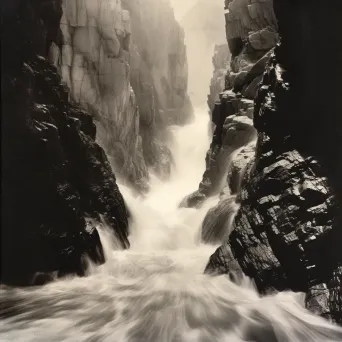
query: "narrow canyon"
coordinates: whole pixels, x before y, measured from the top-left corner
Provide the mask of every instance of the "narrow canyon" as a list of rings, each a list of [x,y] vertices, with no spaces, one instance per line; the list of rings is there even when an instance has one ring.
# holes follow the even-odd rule
[[[342,52],[340,42],[342,3],[298,0],[4,0],[2,6],[2,119],[0,341],[52,342],[193,342],[335,342],[342,341],[342,208],[342,158],[339,149],[342,145]]]

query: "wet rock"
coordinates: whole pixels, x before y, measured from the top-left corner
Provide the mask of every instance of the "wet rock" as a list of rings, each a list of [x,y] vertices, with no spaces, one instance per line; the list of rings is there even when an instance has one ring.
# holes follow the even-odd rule
[[[13,285],[23,285],[42,284],[51,280],[48,274],[55,273],[62,275],[74,273],[84,275],[86,266],[85,257],[98,264],[104,262],[104,256],[96,224],[88,222],[87,218],[92,218],[91,222],[99,221],[103,218],[121,243],[123,248],[128,246],[128,213],[105,153],[95,140],[96,128],[91,115],[70,103],[68,91],[62,83],[56,68],[47,61],[50,39],[54,39],[56,45],[60,46],[59,21],[62,13],[60,1],[25,1],[5,4],[6,14],[2,23],[4,51],[3,56],[2,92],[3,97],[2,198],[3,205],[2,226],[2,243],[1,247],[3,260],[1,282]]]
[[[250,164],[254,162],[256,145],[254,141],[244,148],[237,154],[232,162],[228,173],[227,182],[229,186],[230,191],[232,194],[236,194],[240,192],[242,181],[245,176],[245,173],[249,171],[247,170],[250,166]]]
[[[233,148],[234,150],[242,147],[246,145],[253,140],[256,139],[256,132],[253,125],[252,120],[246,116],[233,115],[226,118],[223,128],[223,136],[224,134],[223,142],[223,146],[227,148]]]
[[[185,197],[182,201],[179,206],[181,208],[199,208],[203,204],[207,197],[205,194],[203,194],[198,190],[193,193]]]
[[[341,103],[337,90],[341,88],[341,77],[334,77],[329,87],[319,86],[320,90],[316,89],[316,84],[324,84],[325,74],[318,74],[321,82],[317,82],[317,73],[312,73],[312,69],[318,61],[314,50],[334,45],[336,36],[330,32],[340,32],[342,23],[335,17],[342,8],[337,2],[331,7],[302,1],[292,2],[274,0],[274,9],[277,16],[281,43],[251,68],[242,91],[243,96],[252,96],[245,91],[250,83],[254,88],[260,75],[264,74],[255,99],[254,126],[259,131],[255,158],[247,163],[241,183],[241,189],[237,197],[240,207],[233,223],[233,230],[227,241],[211,256],[205,272],[216,274],[228,274],[237,269],[254,279],[260,293],[287,290],[306,292],[306,305],[312,311],[338,323],[342,323],[341,304],[341,274],[342,254],[337,242],[341,240],[341,182],[336,170],[341,170],[341,157],[326,152],[341,144],[340,119]],[[226,1],[230,11],[226,16],[232,37],[246,37],[246,28],[255,25],[248,18],[253,17],[258,27],[249,31],[265,30],[272,19],[270,8],[272,2],[255,1],[248,5],[244,0]],[[241,49],[231,66],[235,74],[242,70],[240,62],[250,60],[249,55],[257,48],[261,48],[260,41],[255,40]],[[320,16],[335,18],[323,29],[317,27]],[[332,58],[337,70],[342,53],[338,52]],[[315,93],[325,94],[313,102],[311,95]],[[328,113],[329,119],[322,120],[321,111]],[[303,16],[306,20],[305,31],[302,25]],[[313,123],[309,128],[308,121]],[[245,11],[246,4],[249,14]]]
[[[201,182],[199,186],[199,190],[189,196],[182,202],[182,206],[190,207],[199,205],[208,197],[219,193],[226,185],[226,180],[230,165],[241,148],[256,139],[256,131],[253,126],[252,120],[248,117],[250,109],[253,107],[253,102],[239,97],[231,91],[220,93],[220,101],[216,102],[214,110],[212,114],[212,120],[216,127],[213,134],[213,140],[210,148],[206,156],[206,168]]]

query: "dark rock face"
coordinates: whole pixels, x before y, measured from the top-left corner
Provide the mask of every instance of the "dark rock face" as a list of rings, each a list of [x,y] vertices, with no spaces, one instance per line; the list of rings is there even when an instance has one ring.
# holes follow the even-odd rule
[[[95,141],[96,128],[90,115],[74,106],[68,100],[68,92],[61,84],[56,68],[48,63],[46,58],[49,44],[53,40],[58,44],[61,1],[6,1],[3,7],[4,11],[2,26],[3,38],[2,61],[2,140],[2,243],[1,247],[3,260],[1,282],[14,285],[24,285],[41,284],[52,279],[53,272],[60,276],[71,273],[84,274],[86,255],[95,263],[104,263],[104,257],[98,233],[93,222],[104,220],[114,231],[124,247],[128,247],[128,213],[105,154]]]
[[[313,50],[322,50],[334,42],[341,25],[336,13],[341,13],[341,4],[328,6],[314,2],[274,0],[275,13],[279,21],[279,31],[282,43],[276,47],[268,64],[255,101],[254,124],[258,132],[258,140],[255,165],[244,175],[240,197],[241,205],[234,222],[234,229],[226,243],[218,249],[210,259],[206,272],[220,273],[243,272],[255,280],[260,292],[288,290],[305,292],[307,296],[307,307],[321,315],[342,324],[341,278],[342,270],[342,252],[338,245],[341,240],[341,180],[337,173],[341,174],[341,156],[334,152],[341,143],[341,102],[337,93],[342,90],[340,74],[330,77],[331,84],[327,88],[326,75],[313,73],[311,67],[319,61]],[[340,50],[332,58],[333,67],[341,73],[337,57],[341,60]],[[322,17],[330,18],[327,27],[317,27],[317,20]],[[313,101],[312,95],[319,93],[319,97]]]

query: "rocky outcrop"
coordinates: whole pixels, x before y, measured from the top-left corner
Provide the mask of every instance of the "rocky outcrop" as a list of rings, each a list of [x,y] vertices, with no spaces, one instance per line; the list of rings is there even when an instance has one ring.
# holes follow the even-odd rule
[[[146,190],[148,177],[147,168],[152,167],[157,173],[162,175],[169,172],[171,157],[165,145],[164,131],[168,124],[181,124],[188,121],[192,114],[192,108],[187,93],[187,61],[182,30],[174,18],[173,12],[168,2],[151,0],[149,4],[138,1],[118,1],[108,0],[97,2],[90,0],[63,1],[63,14],[61,22],[62,40],[61,47],[52,44],[50,51],[50,58],[59,67],[62,78],[71,90],[71,98],[92,114],[98,127],[97,139],[107,152],[114,170],[121,179],[141,191]],[[157,41],[168,41],[163,47],[154,43]]]
[[[96,130],[92,116],[69,102],[68,89],[62,85],[57,69],[47,61],[50,44],[61,46],[61,34],[59,27],[62,14],[62,5],[60,1],[5,1],[3,5],[2,30],[2,104],[3,108],[2,121],[2,238],[1,248],[3,260],[1,278],[1,282],[13,285],[25,285],[40,284],[50,279],[53,274],[60,276],[71,273],[84,274],[86,255],[97,264],[105,261],[99,236],[95,226],[101,221],[110,227],[117,236],[123,247],[128,247],[128,214],[109,163],[103,149],[95,142]]]
[[[240,93],[245,97],[251,99],[255,97],[258,85],[261,81],[265,64],[269,57],[266,53],[275,47],[278,38],[277,29],[277,23],[273,8],[272,0],[259,0],[255,1],[243,0],[225,0],[226,15],[226,31],[228,43],[232,56],[231,66],[227,73],[226,84],[226,88],[233,88],[235,92]]]
[[[256,140],[256,132],[251,117],[251,113],[253,109],[253,102],[249,100],[244,99],[230,91],[226,91],[220,94],[220,100],[216,104],[212,116],[212,121],[215,126],[212,143],[206,157],[206,168],[198,190],[188,196],[182,201],[181,206],[186,207],[197,207],[201,205],[206,198],[218,194],[226,187],[228,174],[233,161],[243,147]]]
[[[340,121],[341,103],[337,94],[341,88],[341,76],[335,75],[327,89],[325,75],[313,73],[312,65],[318,63],[315,50],[334,44],[336,34],[342,29],[336,13],[341,13],[340,3],[328,6],[315,2],[274,0],[275,13],[278,20],[281,42],[270,55],[261,84],[258,88],[254,111],[254,125],[258,132],[258,141],[254,166],[247,166],[242,181],[240,195],[240,208],[234,220],[232,232],[227,242],[213,254],[206,269],[208,273],[243,273],[254,279],[261,293],[286,290],[306,292],[307,307],[315,312],[342,324],[341,280],[342,268],[342,254],[337,242],[341,240],[341,181],[337,174],[341,169],[341,156],[326,154],[332,147],[341,144],[341,125]],[[316,25],[321,15],[330,18],[328,25],[323,28]],[[341,53],[337,52],[331,60],[338,71]],[[247,1],[232,2],[241,10]],[[311,100],[314,93],[321,94],[315,101]],[[328,114],[325,120],[320,119],[323,112]],[[243,11],[244,25],[249,22]],[[237,47],[233,41],[229,44]],[[304,18],[306,25],[302,25]]]
[[[129,11],[131,19],[132,36],[130,56],[131,83],[137,97],[140,113],[140,133],[142,137],[143,151],[147,166],[153,168],[157,174],[167,177],[170,173],[172,158],[171,153],[165,143],[170,138],[166,128],[170,125],[184,125],[193,119],[193,109],[188,93],[188,67],[187,52],[184,40],[184,31],[176,20],[169,0],[149,0],[145,1],[137,0],[122,0],[125,9]]]
[[[237,150],[256,140],[256,132],[253,126],[253,117],[254,105],[253,101],[262,78],[266,64],[269,59],[275,45],[278,35],[276,31],[277,25],[272,4],[272,1],[256,1],[252,2],[239,0],[230,1],[226,0],[225,5],[226,30],[228,44],[231,56],[226,57],[225,45],[217,47],[213,59],[215,68],[210,88],[210,93],[208,97],[208,104],[211,111],[211,117],[213,125],[213,140],[206,159],[206,170],[198,190],[183,200],[181,206],[199,206],[207,197],[217,194],[227,185],[226,178],[232,161],[235,157]],[[241,127],[241,123],[236,127],[239,137],[239,143],[233,142],[235,134],[231,128],[227,130],[227,124],[232,121],[231,115],[245,118],[237,120],[244,120],[244,128]],[[223,70],[224,66],[230,60],[229,69]],[[275,33],[268,35],[266,31]],[[259,36],[259,45],[256,43]]]
[[[211,113],[214,109],[216,101],[219,101],[219,96],[222,91],[225,87],[225,80],[229,62],[230,60],[230,54],[229,49],[227,44],[215,45],[214,55],[212,59],[213,64],[214,68],[213,76],[210,83],[210,92],[208,96],[208,106]]]

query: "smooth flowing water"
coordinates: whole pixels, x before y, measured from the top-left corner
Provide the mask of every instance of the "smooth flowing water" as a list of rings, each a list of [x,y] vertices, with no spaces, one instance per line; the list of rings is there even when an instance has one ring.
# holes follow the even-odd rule
[[[114,238],[106,227],[98,226],[108,262],[99,267],[91,266],[87,278],[70,277],[38,288],[15,289],[1,288],[0,301],[12,304],[17,314],[0,322],[0,341],[55,342],[59,341],[82,342],[223,342],[254,341],[261,342],[305,342],[342,341],[342,330],[303,309],[303,294],[283,293],[266,297],[260,297],[246,278],[242,284],[233,284],[226,276],[212,277],[203,274],[208,259],[217,247],[200,244],[201,224],[207,211],[218,202],[218,198],[211,198],[199,209],[187,209],[177,207],[182,198],[197,188],[204,169],[205,154],[209,146],[208,127],[208,114],[204,111],[198,111],[195,123],[184,127],[172,128],[174,139],[173,151],[175,166],[170,180],[165,183],[152,176],[151,191],[145,198],[135,198],[128,189],[120,186],[133,217],[130,228],[131,249],[124,251],[118,249]]]

